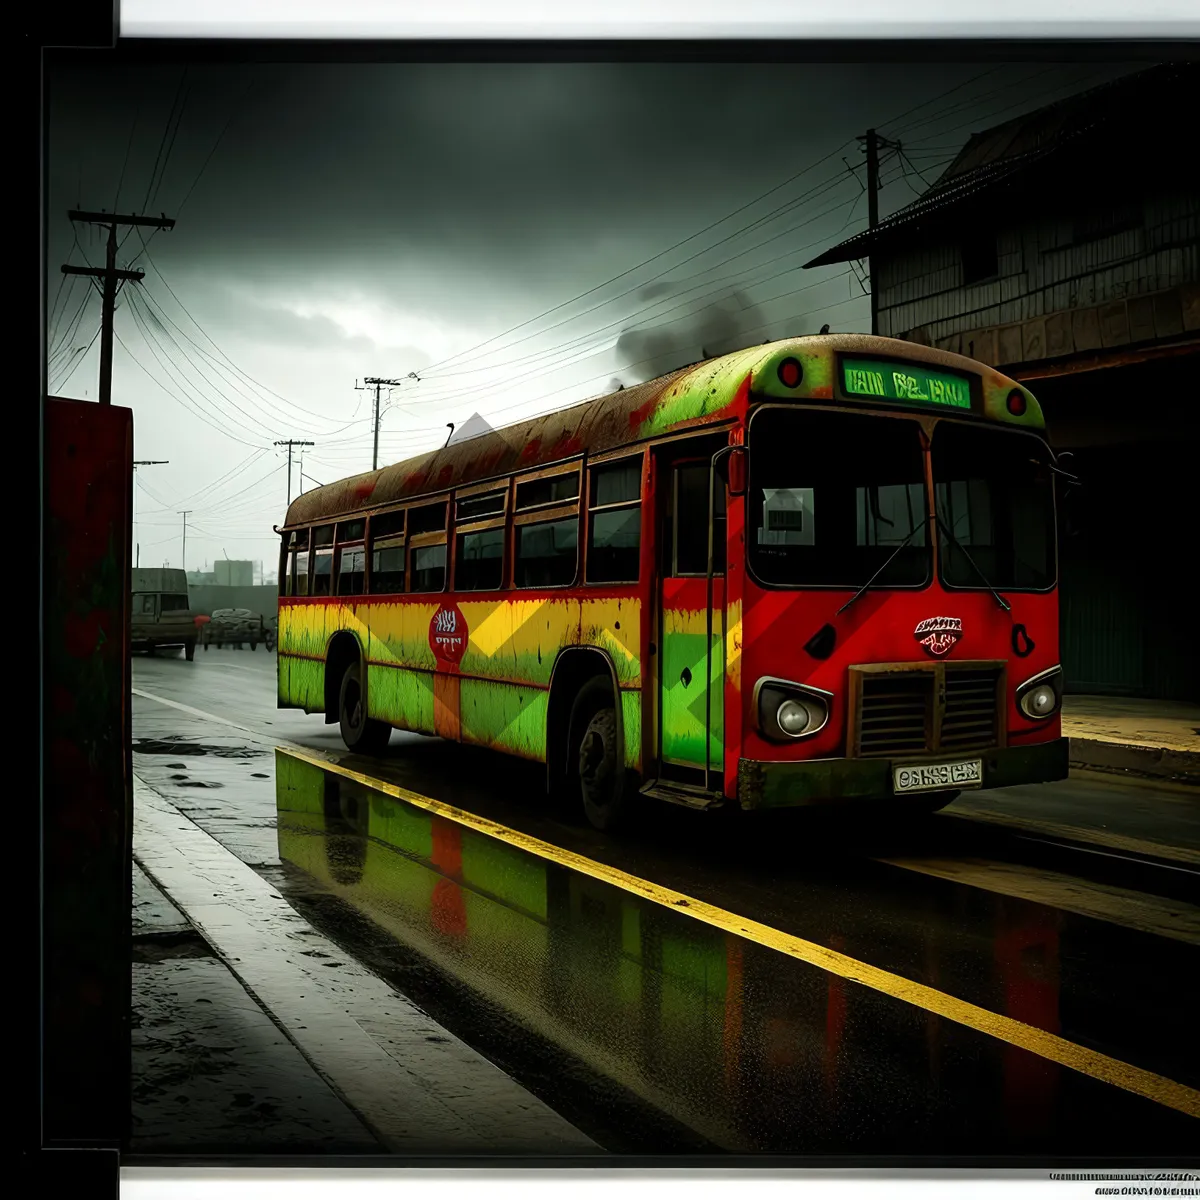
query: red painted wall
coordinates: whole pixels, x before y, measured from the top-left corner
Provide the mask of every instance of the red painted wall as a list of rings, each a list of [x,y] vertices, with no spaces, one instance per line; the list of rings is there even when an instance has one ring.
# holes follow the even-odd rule
[[[131,772],[129,590],[132,496],[132,412],[122,408],[50,397],[44,408],[43,545],[43,752],[42,821],[44,1085],[43,1116],[45,1142],[120,1144],[129,1125],[131,869]],[[13,680],[15,693],[21,696],[31,681]]]

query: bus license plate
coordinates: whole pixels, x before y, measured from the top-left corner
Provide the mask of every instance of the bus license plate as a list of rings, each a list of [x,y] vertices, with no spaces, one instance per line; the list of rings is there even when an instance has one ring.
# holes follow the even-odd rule
[[[895,767],[893,774],[894,790],[897,794],[978,786],[982,784],[982,759],[950,763],[932,764],[912,764]]]

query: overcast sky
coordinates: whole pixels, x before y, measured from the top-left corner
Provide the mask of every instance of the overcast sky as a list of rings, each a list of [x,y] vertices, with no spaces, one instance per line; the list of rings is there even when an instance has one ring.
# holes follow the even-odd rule
[[[804,272],[801,263],[866,225],[863,156],[854,137],[873,125],[906,149],[883,164],[882,215],[904,205],[935,178],[969,134],[1134,67],[1043,63],[1015,65],[424,65],[143,67],[59,70],[51,76],[48,298],[50,393],[94,400],[98,383],[100,297],[81,277],[63,282],[61,264],[103,264],[102,234],[67,221],[68,208],[161,212],[178,220],[174,231],[123,234],[117,264],[146,272],[117,299],[113,401],[135,410],[135,458],[170,460],[137,472],[136,531],[142,565],[182,565],[181,509],[190,509],[186,566],[195,570],[220,557],[261,559],[272,572],[288,486],[284,438],[304,439],[304,488],[371,468],[371,396],[355,387],[367,375],[406,380],[385,398],[380,463],[434,448],[476,412],[498,427],[738,346],[817,330],[868,331],[869,302],[845,265]],[[300,462],[293,463],[292,496],[301,489]]]

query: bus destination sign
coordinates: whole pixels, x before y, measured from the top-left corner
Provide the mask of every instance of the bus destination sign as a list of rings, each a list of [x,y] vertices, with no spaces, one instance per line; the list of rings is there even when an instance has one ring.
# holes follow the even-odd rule
[[[971,406],[969,381],[960,376],[930,371],[917,365],[860,359],[845,359],[843,363],[843,387],[845,395],[942,406],[969,410]]]

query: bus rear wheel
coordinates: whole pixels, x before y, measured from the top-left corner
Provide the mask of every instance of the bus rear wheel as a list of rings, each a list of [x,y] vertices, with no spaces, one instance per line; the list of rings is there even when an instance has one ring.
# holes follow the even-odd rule
[[[355,752],[369,754],[380,752],[388,745],[392,730],[390,724],[367,717],[365,692],[362,683],[362,667],[360,663],[352,663],[343,675],[339,693],[339,720],[341,737],[347,748]]]
[[[626,822],[630,805],[629,789],[618,753],[617,715],[613,706],[611,685],[604,681],[592,681],[580,693],[573,708],[571,726],[578,739],[573,747],[584,814],[593,827],[602,831],[613,830]]]

